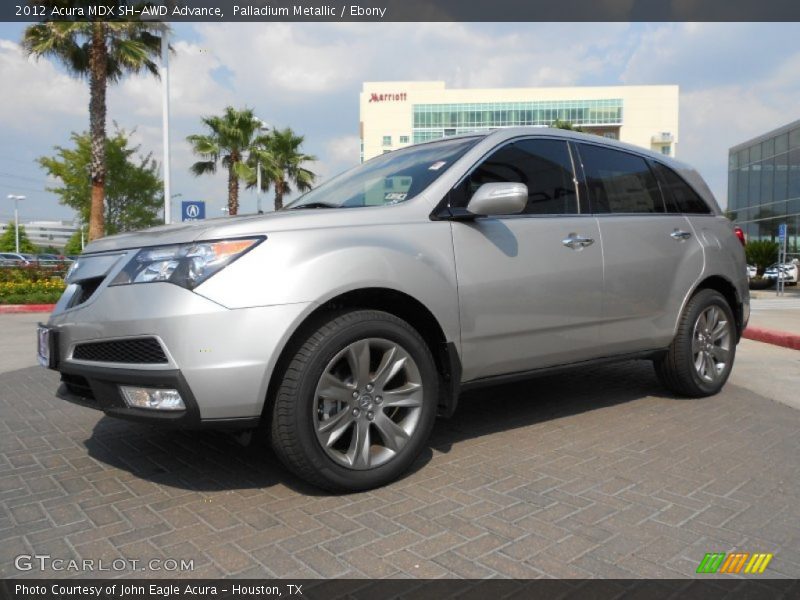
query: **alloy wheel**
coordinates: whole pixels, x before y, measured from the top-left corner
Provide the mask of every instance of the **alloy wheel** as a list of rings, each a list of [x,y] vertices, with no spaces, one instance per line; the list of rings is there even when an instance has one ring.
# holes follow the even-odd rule
[[[732,325],[723,311],[717,305],[710,305],[702,311],[695,322],[692,339],[692,353],[694,365],[697,374],[704,382],[711,383],[717,381],[723,374],[730,361],[731,354],[732,332]]]
[[[324,369],[315,390],[313,414],[316,437],[326,454],[338,464],[350,469],[363,470],[374,468],[390,461],[405,447],[419,424],[423,401],[423,386],[419,368],[409,353],[398,343],[382,338],[367,338],[350,343],[333,357]]]

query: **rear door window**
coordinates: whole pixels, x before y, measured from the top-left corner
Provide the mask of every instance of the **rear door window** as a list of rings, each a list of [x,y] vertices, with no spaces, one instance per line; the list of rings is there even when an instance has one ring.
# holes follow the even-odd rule
[[[623,213],[628,214],[665,213],[665,206],[656,179],[647,162],[643,157],[615,149],[587,144],[579,144],[579,150],[584,169],[584,173],[593,213]]]

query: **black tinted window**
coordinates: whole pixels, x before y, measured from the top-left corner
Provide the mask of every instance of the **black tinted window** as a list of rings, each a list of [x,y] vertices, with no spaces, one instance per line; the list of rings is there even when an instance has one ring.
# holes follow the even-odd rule
[[[577,200],[570,157],[566,142],[546,139],[531,139],[511,143],[499,149],[481,163],[459,186],[455,191],[455,204],[465,206],[476,190],[485,183],[500,182],[525,183],[528,188],[528,202],[524,212],[528,214],[570,214],[577,213]]]
[[[580,144],[580,151],[593,212],[598,213],[664,213],[664,205],[654,176],[645,159],[632,154],[603,147]]]
[[[710,213],[710,209],[697,192],[676,173],[668,167],[654,161],[653,166],[665,195],[665,198],[669,212],[700,214],[706,214]]]

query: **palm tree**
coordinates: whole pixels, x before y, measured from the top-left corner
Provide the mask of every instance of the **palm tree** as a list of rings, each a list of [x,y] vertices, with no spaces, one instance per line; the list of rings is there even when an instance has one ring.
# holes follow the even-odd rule
[[[191,170],[197,176],[216,172],[218,163],[228,170],[228,215],[237,215],[239,204],[238,200],[240,179],[248,182],[255,178],[255,170],[248,164],[257,148],[266,146],[266,136],[258,134],[263,124],[250,109],[238,110],[228,106],[222,116],[203,117],[202,121],[211,133],[203,135],[192,135],[187,138],[196,154],[204,159],[193,164]]]
[[[89,111],[92,158],[91,163],[91,204],[88,236],[90,240],[101,237],[105,234],[104,213],[106,167],[105,151],[107,106],[106,101],[107,85],[119,81],[125,75],[146,70],[158,77],[158,68],[153,59],[160,53],[163,24],[132,21],[103,22],[93,21],[73,21],[43,22],[26,27],[21,45],[27,53],[37,57],[47,56],[60,60],[74,76],[88,78],[90,94]],[[89,3],[84,0],[37,0],[36,4],[45,6],[49,12],[53,6],[86,7]],[[109,1],[108,6],[117,5],[117,1]]]
[[[551,123],[549,127],[553,128],[577,132],[581,132],[585,131],[581,127],[576,125],[569,121],[557,119]]]
[[[298,191],[304,192],[311,189],[316,178],[315,174],[302,165],[307,162],[315,161],[317,157],[301,152],[301,146],[305,137],[296,134],[292,129],[288,127],[282,130],[273,130],[267,137],[266,144],[255,151],[254,158],[260,161],[266,175],[262,181],[262,189],[266,190],[271,184],[274,188],[275,194],[274,206],[276,211],[282,209],[284,196],[292,191],[292,185]]]

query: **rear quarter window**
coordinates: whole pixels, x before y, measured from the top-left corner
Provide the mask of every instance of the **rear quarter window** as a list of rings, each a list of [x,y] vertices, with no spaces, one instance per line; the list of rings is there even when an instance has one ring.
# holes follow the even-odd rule
[[[668,212],[695,214],[710,214],[711,210],[706,203],[700,196],[683,178],[670,168],[658,162],[653,162],[652,165],[664,194]]]

